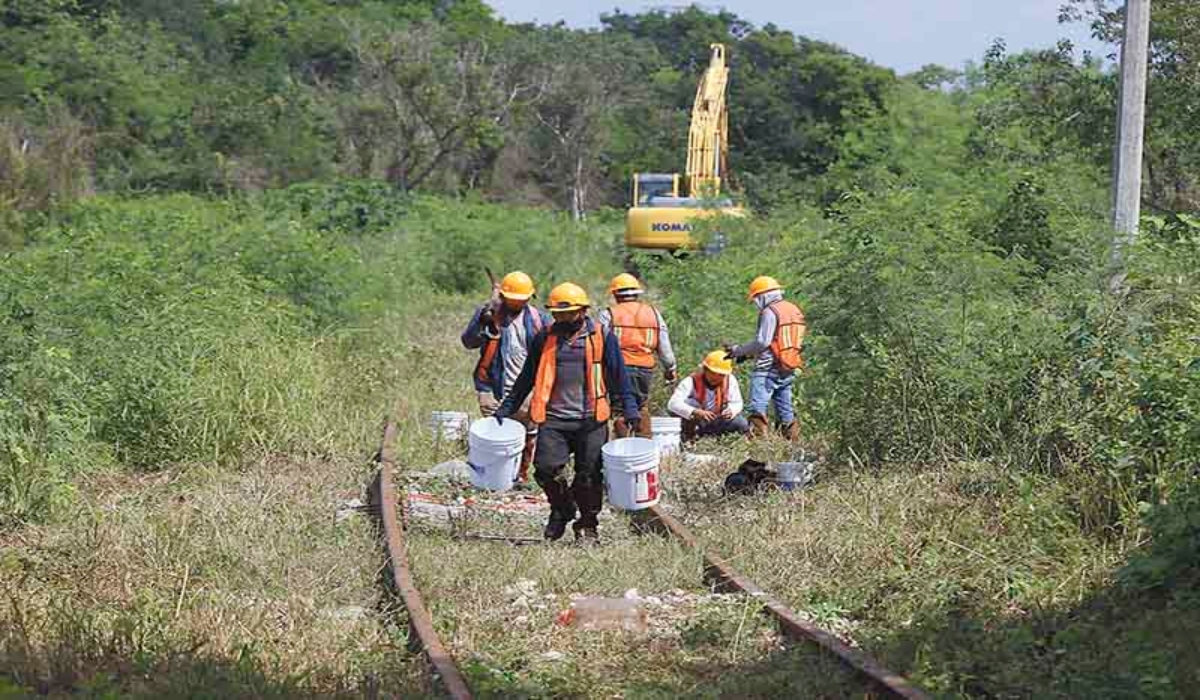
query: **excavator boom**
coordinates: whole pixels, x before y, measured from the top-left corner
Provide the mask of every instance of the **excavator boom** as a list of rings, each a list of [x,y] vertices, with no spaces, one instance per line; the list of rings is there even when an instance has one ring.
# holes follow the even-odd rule
[[[686,171],[689,196],[699,198],[714,198],[720,193],[727,157],[727,108],[725,96],[728,77],[724,45],[712,43],[710,63],[698,86],[691,117]]]

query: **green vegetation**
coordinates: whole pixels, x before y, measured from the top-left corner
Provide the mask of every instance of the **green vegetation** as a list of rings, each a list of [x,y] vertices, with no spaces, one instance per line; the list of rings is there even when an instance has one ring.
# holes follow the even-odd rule
[[[1199,8],[1187,0],[1156,0],[1143,235],[1129,253],[1124,295],[1111,294],[1107,186],[1116,80],[1112,66],[1063,46],[1012,56],[998,43],[961,72],[933,66],[902,77],[829,45],[701,9],[606,16],[599,30],[505,25],[477,0],[244,1],[0,0],[0,606],[0,692],[232,696],[425,693],[428,689],[387,610],[377,611],[369,527],[357,518],[325,526],[365,480],[383,414],[401,420],[405,463],[415,467],[443,457],[421,432],[430,409],[472,408],[468,354],[456,346],[459,327],[486,286],[485,270],[526,269],[544,290],[559,280],[579,279],[598,297],[623,252],[616,241],[630,172],[679,169],[695,78],[711,40],[729,44],[733,167],[755,216],[721,225],[731,244],[719,257],[640,262],[686,362],[751,332],[754,314],[741,292],[755,274],[774,273],[804,305],[812,327],[798,401],[809,443],[826,457],[821,482],[807,493],[723,501],[710,488],[751,448],[736,442],[709,445],[723,464],[666,472],[673,503],[709,542],[783,599],[945,696],[1181,696],[1194,694],[1200,614],[1200,388],[1196,94]],[[687,555],[623,536],[594,558],[575,562],[560,549],[510,551],[431,538],[416,543],[417,575],[446,601],[438,616],[481,687],[497,694],[768,694],[782,666],[816,664],[760,646],[729,647],[733,616],[703,613],[664,648],[643,648],[620,637],[571,641],[571,662],[544,669],[536,661],[550,639],[538,624],[504,641],[503,589],[531,571],[552,594],[697,586]],[[1067,0],[1063,19],[1090,22],[1100,38],[1114,39],[1121,23],[1112,1]],[[606,670],[663,649],[676,661],[625,685]],[[736,668],[753,672],[763,685],[718,685],[713,679]],[[611,580],[592,580],[627,558],[632,564]],[[772,442],[754,454],[781,457],[786,447]],[[440,565],[450,551],[463,567]]]

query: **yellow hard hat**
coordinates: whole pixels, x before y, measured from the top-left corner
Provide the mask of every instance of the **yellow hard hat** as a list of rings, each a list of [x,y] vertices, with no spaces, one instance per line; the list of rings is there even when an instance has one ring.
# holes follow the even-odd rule
[[[565,282],[554,287],[551,291],[547,305],[548,309],[553,312],[558,311],[573,311],[588,307],[591,305],[586,293],[581,287],[573,283]]]
[[[621,273],[612,279],[608,290],[611,295],[619,291],[632,292],[642,292],[643,288],[639,280],[631,274],[627,273]]]
[[[507,299],[518,300],[528,300],[535,292],[535,286],[530,276],[523,272],[519,271],[509,272],[501,281],[499,291],[501,296]]]
[[[726,350],[719,349],[710,352],[706,355],[701,366],[717,374],[728,375],[732,373],[733,369],[733,361]]]
[[[783,289],[777,280],[769,276],[759,276],[752,281],[749,287],[748,299],[753,299],[762,294],[768,292]]]

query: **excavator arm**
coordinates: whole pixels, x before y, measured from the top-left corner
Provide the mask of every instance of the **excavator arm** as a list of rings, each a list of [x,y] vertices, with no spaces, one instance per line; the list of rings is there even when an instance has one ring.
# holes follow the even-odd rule
[[[698,85],[691,118],[686,171],[689,197],[698,198],[714,198],[721,192],[722,179],[726,171],[728,152],[728,116],[726,100],[726,90],[729,72],[725,59],[725,47],[721,44],[711,44],[710,64]]]

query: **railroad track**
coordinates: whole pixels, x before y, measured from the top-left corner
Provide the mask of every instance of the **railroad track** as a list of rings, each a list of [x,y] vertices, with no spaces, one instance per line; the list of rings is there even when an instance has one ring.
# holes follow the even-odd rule
[[[794,641],[813,644],[859,676],[871,691],[885,697],[925,700],[928,696],[923,691],[863,652],[850,647],[831,634],[804,620],[782,603],[732,567],[727,561],[705,550],[690,530],[658,505],[634,515],[635,521],[645,529],[673,538],[702,555],[706,582],[718,590],[742,592],[758,601],[764,614],[775,622],[783,636]],[[388,583],[407,611],[410,631],[409,642],[412,649],[423,653],[448,696],[457,700],[473,698],[469,686],[435,629],[432,617],[414,581],[407,554],[404,525],[400,515],[401,498],[395,488],[396,465],[394,447],[397,431],[395,423],[388,421],[379,453],[379,469],[371,498],[377,502],[381,536],[386,550]]]

